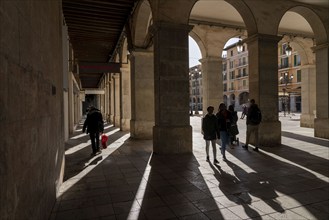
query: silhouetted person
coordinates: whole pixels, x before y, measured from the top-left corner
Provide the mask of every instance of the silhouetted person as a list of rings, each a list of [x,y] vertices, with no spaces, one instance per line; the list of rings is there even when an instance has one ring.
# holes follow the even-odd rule
[[[217,136],[219,139],[219,132],[217,119],[215,115],[213,114],[214,110],[214,108],[213,106],[209,106],[207,109],[207,113],[208,112],[203,118],[202,123],[202,130],[206,143],[206,147],[207,161],[209,161],[209,149],[210,141],[213,149],[214,163],[219,163],[216,157],[217,154],[216,145]]]
[[[90,138],[92,147],[92,154],[93,156],[97,154],[101,153],[99,146],[99,138],[100,132],[103,132],[104,128],[103,120],[102,115],[98,109],[93,106],[92,105],[89,109],[86,120],[85,121],[83,127],[83,131],[84,133],[87,127],[87,134],[89,133]]]
[[[226,149],[227,144],[228,146],[229,140],[229,134],[228,129],[230,128],[232,120],[231,113],[226,109],[226,105],[223,103],[222,102],[219,106],[218,113],[217,111],[216,118],[217,116],[219,126],[221,143],[221,151],[223,158],[223,160],[226,160],[226,154],[225,156]]]
[[[259,125],[262,120],[262,117],[261,112],[257,104],[255,104],[255,100],[251,98],[250,102],[250,106],[248,110],[247,119],[246,124],[247,124],[246,143],[244,146],[241,147],[245,148],[247,151],[251,134],[254,134],[255,140],[255,146],[254,151],[258,151],[259,144],[258,131]]]

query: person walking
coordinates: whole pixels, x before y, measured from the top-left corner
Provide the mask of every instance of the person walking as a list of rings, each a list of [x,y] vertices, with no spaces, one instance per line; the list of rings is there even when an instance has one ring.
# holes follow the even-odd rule
[[[217,119],[215,115],[213,114],[214,110],[214,108],[213,106],[209,106],[208,108],[207,106],[207,114],[203,117],[202,124],[202,131],[204,139],[206,142],[206,147],[207,161],[209,161],[209,146],[211,141],[212,149],[213,147],[214,164],[219,163],[217,159],[217,155],[216,144],[217,136],[219,139],[219,132]]]
[[[255,148],[252,150],[257,151],[258,151],[259,145],[259,141],[258,134],[259,124],[261,123],[262,119],[261,111],[253,98],[250,101],[250,106],[248,110],[247,118],[246,122],[247,126],[246,139],[246,143],[242,147],[248,150],[249,143],[251,134],[253,134],[255,138]]]
[[[228,145],[229,141],[229,134],[228,130],[230,127],[232,120],[231,114],[227,109],[225,104],[223,103],[222,102],[219,106],[218,113],[217,111],[216,118],[217,116],[219,126],[221,143],[221,153],[224,161],[228,160],[227,159],[225,154],[226,150],[226,146]]]
[[[238,118],[237,111],[234,110],[234,105],[230,105],[228,109],[228,110],[231,114],[231,118],[232,118],[231,124],[229,129],[230,139],[230,147],[233,148],[234,142],[238,145],[239,145],[238,141],[239,142],[237,137],[235,136],[240,133],[239,132],[237,124]]]
[[[102,115],[98,109],[93,106],[92,105],[89,109],[86,120],[85,120],[82,131],[85,132],[87,128],[87,134],[89,133],[90,138],[91,142],[92,150],[92,154],[90,155],[94,156],[97,154],[101,153],[99,146],[99,137],[100,133],[103,133],[104,129],[104,124],[103,120]]]
[[[240,118],[240,119],[244,119],[244,118],[247,114],[248,110],[247,106],[244,104],[242,108],[243,108],[241,117]]]

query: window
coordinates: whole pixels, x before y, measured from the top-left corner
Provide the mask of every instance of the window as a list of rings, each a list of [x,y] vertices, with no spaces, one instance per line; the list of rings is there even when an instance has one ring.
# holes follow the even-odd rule
[[[223,80],[227,80],[227,74],[225,72],[223,75]]]
[[[246,57],[243,57],[243,65],[246,65],[247,64],[246,59]]]
[[[224,83],[224,91],[227,91],[227,85],[228,84]]]
[[[246,80],[243,80],[243,87],[246,87],[247,83],[246,85]]]
[[[231,71],[230,74],[230,79],[234,79],[235,77],[234,76],[234,72],[236,71]]]
[[[284,57],[286,58],[281,58],[281,64],[280,68],[288,68],[289,66],[289,62],[288,57]]]
[[[243,76],[247,76],[246,68],[243,68]]]
[[[297,70],[297,82],[301,82],[301,70]]]
[[[245,51],[245,47],[244,45],[242,51],[244,52]]]
[[[232,81],[231,84],[230,90],[234,90],[234,85]]]
[[[294,66],[298,66],[301,65],[301,60],[299,55],[294,55]]]
[[[232,57],[233,55],[233,50],[230,51],[231,55]]]
[[[230,68],[233,68],[234,66],[234,62],[232,61],[230,61]]]
[[[241,69],[238,69],[238,77],[239,77],[243,76],[241,74]]]
[[[286,43],[281,45],[283,46],[280,48],[280,54],[283,55],[285,54],[285,51],[287,47],[287,44]]]
[[[227,63],[225,63],[221,66],[224,66],[222,67],[224,72],[225,70],[226,72],[227,67]]]

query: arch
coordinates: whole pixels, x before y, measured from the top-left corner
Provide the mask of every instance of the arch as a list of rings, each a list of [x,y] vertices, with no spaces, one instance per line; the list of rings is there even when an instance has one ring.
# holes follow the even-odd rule
[[[239,105],[247,104],[249,99],[249,93],[247,92],[243,92],[239,94]]]
[[[292,6],[285,11],[281,17],[280,21],[276,30],[278,30],[284,14],[290,11],[294,12],[302,16],[310,25],[314,34],[317,46],[318,45],[329,42],[328,41],[328,34],[327,34],[329,31],[327,27],[327,30],[324,24],[318,15],[312,9],[308,8],[305,6]]]
[[[250,36],[251,36],[258,33],[258,29],[257,25],[256,20],[252,12],[249,7],[248,7],[244,1],[228,0],[224,0],[231,5],[238,11],[242,18],[246,27],[246,29],[249,37]]]
[[[192,30],[189,34],[191,38],[195,41],[199,48],[201,53],[201,58],[205,57],[206,55],[206,48],[204,44],[198,34],[196,33]]]
[[[132,19],[133,23],[131,25],[131,34],[132,42],[134,47],[144,48],[148,48],[150,43],[149,28],[152,23],[152,11],[149,2],[146,0],[142,0],[144,1],[140,1],[136,8],[135,12]]]
[[[231,94],[229,100],[230,98],[230,103],[228,103],[228,107],[230,105],[235,105],[235,94],[233,93]]]

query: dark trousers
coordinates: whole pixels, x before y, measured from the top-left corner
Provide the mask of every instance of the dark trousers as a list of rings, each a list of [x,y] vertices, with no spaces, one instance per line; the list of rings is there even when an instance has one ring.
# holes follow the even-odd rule
[[[92,146],[93,153],[96,153],[99,149],[99,132],[95,132],[97,133],[91,133],[89,134]]]

